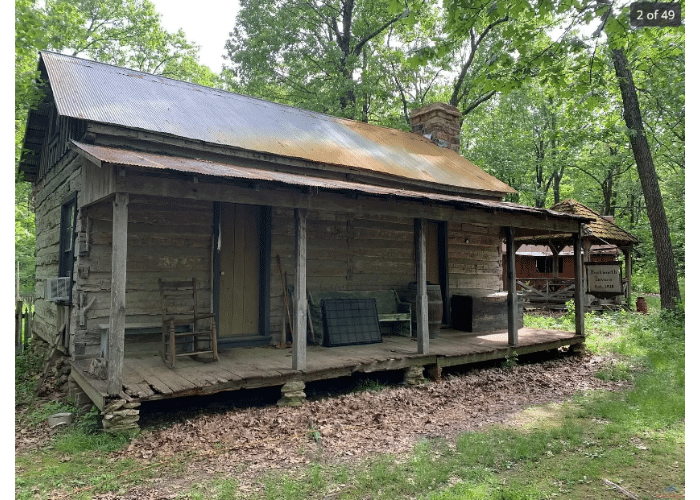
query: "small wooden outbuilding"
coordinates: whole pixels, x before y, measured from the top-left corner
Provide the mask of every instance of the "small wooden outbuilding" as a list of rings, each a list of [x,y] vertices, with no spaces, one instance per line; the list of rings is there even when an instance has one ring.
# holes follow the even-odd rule
[[[283,386],[282,392],[298,394],[305,382],[363,371],[398,369],[439,372],[440,367],[502,357],[584,342],[582,270],[576,267],[577,323],[576,333],[518,328],[514,267],[516,237],[568,234],[578,250],[589,217],[502,202],[514,190],[459,155],[460,113],[453,107],[437,103],[413,112],[414,133],[351,121],[128,69],[43,51],[38,66],[46,96],[29,117],[20,170],[33,185],[36,214],[37,246],[35,334],[59,345],[72,362],[72,382],[105,412],[131,411],[142,401],[265,386]],[[306,341],[308,296],[328,291],[367,292],[388,290],[412,302],[415,339],[385,333],[381,344],[327,348]],[[215,316],[219,360],[210,364],[185,357],[171,368],[158,357],[163,321],[158,281],[193,281],[197,284],[199,307]],[[451,330],[451,297],[505,292],[508,323],[501,331],[472,334]],[[428,281],[439,286],[443,328],[438,339],[428,338]],[[509,280],[502,282],[502,244],[505,239]],[[290,358],[284,344],[289,331],[294,332]]]
[[[516,238],[516,276],[520,289],[533,306],[554,307],[563,307],[566,301],[573,297],[574,267],[575,260],[571,237],[567,234],[523,237]],[[590,221],[584,225],[582,247],[580,258],[584,264],[612,264],[617,262],[621,252],[624,257],[625,270],[620,297],[629,298],[631,293],[632,253],[633,247],[640,241],[634,236],[614,223],[614,217],[601,215],[576,200],[568,199],[552,206],[551,210],[590,217]],[[586,293],[586,304],[588,308],[607,304],[610,300],[602,300]],[[584,285],[587,276],[584,271]],[[505,272],[503,276],[504,284],[506,279]]]

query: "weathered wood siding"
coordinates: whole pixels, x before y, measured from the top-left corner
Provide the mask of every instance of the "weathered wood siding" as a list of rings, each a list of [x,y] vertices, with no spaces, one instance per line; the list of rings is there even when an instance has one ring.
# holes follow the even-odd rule
[[[200,310],[211,311],[212,213],[212,202],[141,196],[131,196],[128,205],[126,307],[126,324],[141,324],[160,325],[161,305],[157,279],[180,280],[195,278],[201,291],[198,295]],[[111,277],[112,201],[104,201],[88,208],[81,213],[80,229],[90,227],[85,235],[88,251],[83,251],[79,258],[76,291],[85,295],[83,304],[93,303],[85,313],[85,325],[78,324],[75,341],[77,352],[88,356],[99,354],[100,332],[98,325],[109,323]]]
[[[413,219],[396,217],[367,215],[353,216],[347,213],[313,210],[307,215],[307,291],[404,289],[415,277],[413,238]],[[276,256],[280,256],[283,270],[287,275],[287,284],[292,285],[294,277],[294,217],[292,209],[274,209],[272,213],[271,274],[271,306],[270,321],[273,339],[279,339],[282,329],[282,322],[285,315],[282,287]]]
[[[339,290],[371,290],[394,289],[401,295],[405,294],[409,283],[415,281],[414,218],[393,216],[380,216],[365,214],[355,216],[346,213],[312,210],[307,217],[307,288],[308,292]],[[448,260],[450,292],[468,294],[476,290],[484,293],[501,291],[501,240],[500,227],[451,222],[448,226]],[[294,282],[294,226],[293,209],[274,209],[272,215],[271,317],[270,321],[273,338],[278,340],[286,318],[281,281],[276,259],[279,254],[289,286]]]
[[[159,324],[160,306],[157,279],[185,279],[196,277],[201,288],[201,308],[211,309],[213,227],[213,202],[140,195],[131,195],[129,203],[127,266],[127,324]],[[307,287],[309,291],[395,289],[402,295],[415,277],[414,218],[388,215],[356,214],[317,209],[309,211],[307,222]],[[109,199],[80,210],[78,217],[73,300],[75,305],[71,321],[71,352],[80,356],[97,356],[100,348],[100,325],[109,323],[111,277],[112,205]],[[69,193],[80,189],[80,160],[73,158],[48,173],[37,185],[37,255],[37,331],[47,336],[59,328],[58,306],[43,300],[44,278],[57,276],[60,214],[61,203]],[[501,240],[500,227],[470,224],[465,213],[462,221],[449,221],[448,226],[448,269],[451,294],[468,294],[475,290],[490,292],[502,290]],[[285,311],[280,276],[276,260],[279,254],[289,286],[294,282],[294,209],[274,208],[272,212],[270,323],[274,341],[279,340]],[[263,190],[259,197],[263,204],[266,195]]]
[[[457,294],[467,295],[497,292],[503,290],[502,273],[502,239],[501,228],[497,226],[476,225],[468,222],[468,215],[464,215],[465,222],[449,222],[448,227],[448,260],[450,291],[452,295]]]
[[[80,175],[82,160],[74,153],[68,153],[34,185],[35,220],[36,224],[36,288],[35,317],[33,325],[33,332],[48,342],[53,343],[59,330],[64,323],[64,313],[68,308],[45,300],[45,279],[58,277],[61,209],[64,200],[69,194],[80,190],[81,179]]]

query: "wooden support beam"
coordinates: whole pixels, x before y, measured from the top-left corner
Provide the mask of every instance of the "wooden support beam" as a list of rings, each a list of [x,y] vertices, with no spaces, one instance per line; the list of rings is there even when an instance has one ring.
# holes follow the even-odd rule
[[[623,247],[622,250],[625,257],[625,275],[627,284],[627,288],[625,291],[625,298],[629,299],[631,296],[631,289],[632,261],[632,247]]]
[[[577,335],[584,336],[585,334],[584,322],[585,318],[584,303],[584,295],[585,295],[583,274],[582,247],[582,224],[578,233],[573,233],[574,247],[575,281],[574,299],[575,307],[575,325]]]
[[[427,285],[427,249],[426,244],[427,220],[423,218],[414,220],[416,247],[416,281],[417,285],[416,308],[417,335],[418,351],[419,354],[429,354],[429,331],[428,308]]]
[[[508,336],[508,346],[517,347],[518,343],[518,308],[516,282],[516,278],[515,255],[516,251],[515,240],[515,232],[513,227],[505,227],[506,239],[507,273],[507,284]]]
[[[126,290],[127,235],[128,207],[129,195],[125,193],[116,193],[113,203],[112,256],[111,307],[110,312],[108,343],[109,347],[107,364],[108,374],[108,394],[114,396],[119,395],[122,389],[122,377],[124,350],[124,341],[126,302],[125,294]]]
[[[294,212],[295,214],[295,266],[294,311],[292,366],[293,370],[305,371],[307,366],[306,359],[306,346],[307,316],[306,277],[307,263],[306,226],[306,210],[297,208]]]
[[[548,246],[552,252],[552,278],[557,279],[558,277],[558,254],[560,250],[558,250],[557,246],[550,243]]]
[[[583,264],[582,275],[583,279],[584,299],[584,307],[588,310],[592,303],[594,297],[586,293],[589,288],[588,277],[587,275],[585,263],[590,261],[590,252],[592,245],[592,241],[589,239],[582,239],[583,255]]]
[[[69,377],[74,380],[98,408],[101,412],[105,407],[105,395],[95,386],[99,384],[103,384],[105,382],[100,381],[96,384],[95,379],[88,380],[85,376],[83,371],[77,367],[73,366]]]
[[[336,194],[322,191],[316,194],[303,193],[293,187],[263,189],[256,191],[251,188],[241,187],[230,181],[218,178],[212,182],[201,180],[197,186],[197,190],[193,191],[191,184],[179,179],[157,178],[135,171],[124,178],[118,189],[123,189],[132,194],[140,194],[178,198],[217,201],[235,199],[237,203],[245,204],[266,205],[274,207],[300,208],[342,212],[356,214],[367,214],[414,217],[418,216],[436,220],[504,226],[514,226],[519,228],[519,235],[526,236],[543,232],[554,233],[569,233],[577,230],[579,222],[571,219],[519,212],[505,213],[496,209],[457,209],[452,206],[436,202],[429,204],[422,200],[384,198],[360,194],[355,197],[343,197]]]

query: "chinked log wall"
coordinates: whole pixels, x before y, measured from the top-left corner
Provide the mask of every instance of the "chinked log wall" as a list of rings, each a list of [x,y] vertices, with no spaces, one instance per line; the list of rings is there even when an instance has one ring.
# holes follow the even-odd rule
[[[54,278],[58,276],[58,263],[60,232],[61,208],[65,199],[70,193],[80,190],[81,182],[80,169],[81,161],[75,153],[68,153],[34,185],[34,196],[36,227],[36,262],[35,313],[33,327],[34,334],[49,342],[53,342],[62,321],[60,310],[62,307],[45,300],[45,283],[47,278]]]

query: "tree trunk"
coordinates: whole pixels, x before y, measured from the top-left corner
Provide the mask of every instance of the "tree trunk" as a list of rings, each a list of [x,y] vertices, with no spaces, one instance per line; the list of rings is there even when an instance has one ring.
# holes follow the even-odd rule
[[[639,177],[646,203],[648,217],[651,227],[657,263],[662,308],[669,310],[675,309],[676,300],[681,298],[676,271],[668,223],[665,213],[657,175],[644,129],[636,90],[626,57],[621,49],[612,49],[612,57],[621,92],[623,107],[623,114],[626,125],[630,130],[629,138],[639,173]]]

